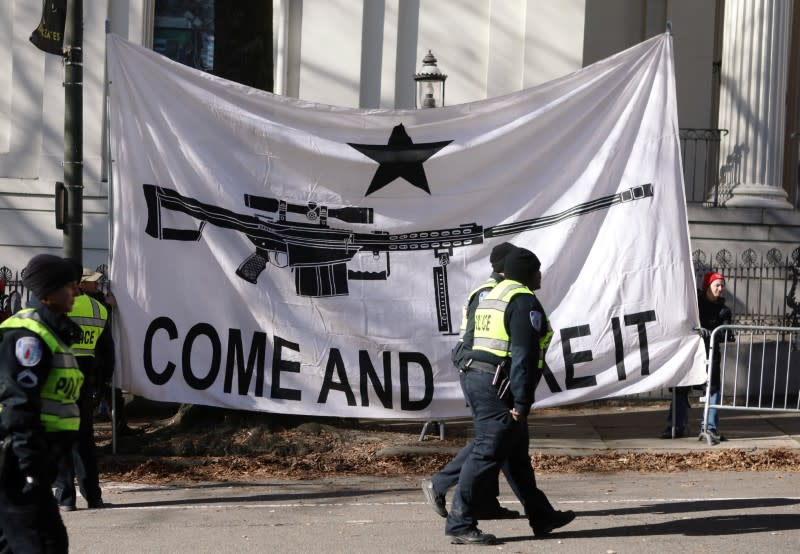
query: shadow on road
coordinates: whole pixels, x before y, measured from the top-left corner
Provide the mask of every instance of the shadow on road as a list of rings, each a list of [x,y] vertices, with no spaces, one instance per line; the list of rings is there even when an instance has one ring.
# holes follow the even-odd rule
[[[245,495],[237,496],[205,496],[201,498],[190,498],[140,502],[113,503],[108,507],[115,508],[154,507],[213,504],[239,504],[314,501],[344,499],[359,497],[367,498],[376,495],[409,493],[417,488],[386,488],[376,490],[350,489],[328,490],[316,490],[308,492]],[[169,489],[148,488],[129,490],[125,494],[140,492],[152,492],[156,490],[164,491]],[[181,490],[196,488],[214,488],[214,485],[202,485],[198,487],[181,487]],[[231,488],[230,484],[226,485],[220,484],[218,488]]]
[[[595,510],[581,511],[579,515],[590,516],[608,516],[650,513],[655,514],[684,514],[705,511],[730,510],[744,510],[754,508],[763,508],[799,504],[800,500],[791,498],[757,498],[755,499],[734,499],[699,501],[671,502],[656,504],[647,504],[642,506]]]
[[[710,534],[718,536],[800,530],[800,517],[795,514],[773,514],[739,514],[689,518],[685,516],[671,521],[649,524],[612,526],[606,528],[575,531],[566,530],[554,533],[546,538],[537,540],[602,538],[613,537],[635,537],[665,535],[676,535],[706,537]],[[744,510],[751,508],[782,506],[799,503],[795,500],[778,498],[748,501],[713,501],[704,506],[700,503],[678,503],[669,505],[669,509],[652,506],[645,506],[632,510],[616,510],[581,512],[577,514],[579,518],[588,515],[598,516],[643,513],[676,513],[687,514],[701,510],[728,509]],[[528,535],[497,538],[502,543],[530,541],[532,536]]]

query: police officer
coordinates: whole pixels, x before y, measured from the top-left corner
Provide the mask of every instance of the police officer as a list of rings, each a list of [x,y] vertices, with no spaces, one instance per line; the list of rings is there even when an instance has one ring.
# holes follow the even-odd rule
[[[80,334],[80,328],[67,317],[78,291],[77,284],[80,271],[74,262],[57,256],[41,254],[31,259],[24,271],[23,283],[42,303],[38,308],[22,310],[0,324],[0,436],[2,440],[2,467],[0,471],[0,542],[13,552],[68,552],[68,537],[50,486],[55,475],[57,461],[70,446],[79,427],[79,411],[77,401],[84,378],[69,347]]]
[[[505,280],[498,284],[479,303],[474,316],[475,328],[473,345],[461,375],[461,385],[473,411],[475,438],[472,451],[464,463],[445,529],[454,544],[495,544],[496,537],[479,531],[475,514],[476,494],[492,476],[496,466],[507,461],[509,473],[518,488],[517,492],[535,536],[543,536],[573,520],[575,516],[573,511],[556,511],[542,491],[537,488],[528,450],[528,430],[527,417],[534,399],[535,386],[543,370],[544,355],[552,335],[548,320],[541,305],[533,292],[541,286],[540,261],[528,249],[516,248],[505,258]]]
[[[500,282],[504,279],[503,271],[506,256],[515,248],[511,243],[505,242],[494,247],[490,254],[490,263],[493,269],[490,277],[470,292],[463,307],[460,337],[452,352],[452,362],[456,368],[460,368],[464,361],[464,353],[472,348],[474,329],[474,314],[480,300]],[[449,489],[456,485],[463,465],[474,445],[470,442],[443,468],[428,479],[422,480],[422,490],[428,503],[439,516],[447,518],[446,501],[446,494]],[[498,466],[493,479],[486,483],[488,489],[481,495],[482,499],[477,505],[477,519],[513,519],[519,517],[519,512],[501,506],[497,500],[499,493],[497,480]],[[516,491],[516,487],[504,466],[504,471],[511,487]]]
[[[61,511],[75,511],[76,504],[75,478],[77,478],[80,491],[90,509],[104,508],[99,481],[95,449],[93,419],[94,399],[98,383],[104,382],[104,375],[113,371],[114,359],[114,345],[110,332],[107,328],[108,310],[101,302],[86,294],[85,283],[89,281],[95,282],[102,274],[83,268],[80,287],[81,294],[76,297],[73,307],[68,315],[81,329],[80,339],[71,346],[85,379],[78,401],[80,413],[80,427],[77,438],[71,449],[59,462],[58,475],[55,483],[57,500]]]
[[[113,315],[117,305],[115,297],[110,291],[105,292],[100,289],[100,279],[104,276],[100,272],[85,268],[84,269],[80,287],[83,293],[101,303],[108,310],[108,319],[106,323],[107,330],[104,334],[110,343],[108,356],[96,356],[95,360],[104,360],[98,364],[97,385],[97,395],[95,402],[99,400],[101,412],[105,415],[114,405],[115,430],[118,436],[139,434],[142,430],[135,428],[129,427],[125,411],[125,400],[121,390],[113,386],[112,380],[115,367],[113,356],[114,350],[111,332]]]

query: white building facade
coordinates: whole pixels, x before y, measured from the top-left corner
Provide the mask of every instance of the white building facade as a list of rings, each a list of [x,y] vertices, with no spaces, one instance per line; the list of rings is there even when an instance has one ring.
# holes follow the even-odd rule
[[[724,247],[735,256],[751,248],[761,252],[777,248],[788,256],[800,243],[797,179],[800,119],[800,0],[336,0],[272,0],[272,62],[275,92],[314,102],[361,108],[414,108],[416,91],[413,76],[427,50],[432,50],[446,74],[446,104],[471,102],[535,86],[569,73],[667,30],[669,20],[673,32],[680,127],[698,129],[725,129],[717,159],[704,154],[701,172],[719,179],[719,185],[699,198],[688,192],[693,249],[715,252]],[[0,265],[20,270],[33,253],[61,253],[63,239],[54,222],[54,183],[63,179],[64,98],[62,58],[36,50],[28,40],[41,19],[41,2],[9,0],[0,3],[0,40],[7,55],[0,58]],[[104,107],[106,95],[104,53],[106,29],[139,44],[153,48],[159,0],[84,0],[83,73],[84,265],[97,266],[108,262],[108,184],[105,173]],[[194,8],[209,2],[183,2],[189,22]]]

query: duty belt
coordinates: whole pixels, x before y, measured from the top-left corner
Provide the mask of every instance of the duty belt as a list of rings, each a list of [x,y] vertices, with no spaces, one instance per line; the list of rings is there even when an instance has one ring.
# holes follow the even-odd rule
[[[482,361],[478,360],[470,359],[465,363],[465,370],[469,370],[478,371],[494,375],[497,370],[497,365]]]

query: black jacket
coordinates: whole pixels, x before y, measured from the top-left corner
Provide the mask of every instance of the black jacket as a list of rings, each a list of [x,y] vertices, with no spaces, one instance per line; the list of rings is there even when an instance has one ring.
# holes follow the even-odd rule
[[[27,329],[3,329],[0,338],[0,407],[0,436],[11,438],[13,457],[16,461],[15,468],[25,475],[32,475],[44,482],[49,482],[55,471],[55,463],[61,453],[75,438],[75,433],[46,433],[40,421],[41,401],[41,391],[51,369],[52,354],[49,348],[39,336]],[[80,328],[65,315],[55,315],[45,307],[37,307],[37,311],[45,324],[66,344],[73,344],[80,335]],[[32,337],[39,343],[41,358],[34,366],[21,365],[16,352],[17,342],[26,337]]]
[[[732,320],[732,312],[727,306],[723,297],[720,297],[716,303],[709,300],[704,291],[698,289],[698,300],[699,316],[701,327],[712,331],[721,325],[731,324]],[[712,387],[718,388],[720,383],[720,374],[721,344],[725,339],[726,333],[720,332],[716,335],[717,346],[711,366],[711,377]],[[706,351],[707,356],[710,348],[710,337],[704,339]],[[728,333],[728,339],[733,340],[732,334]]]
[[[504,322],[509,335],[511,346],[510,389],[514,407],[520,414],[527,415],[534,401],[535,387],[541,377],[541,371],[538,367],[540,351],[539,340],[547,331],[549,323],[543,308],[535,295],[519,294],[512,298],[505,311]],[[485,351],[472,350],[465,356],[493,364],[500,363],[501,359]],[[533,327],[534,319],[539,325],[538,329]],[[539,313],[538,319],[531,316],[535,313]]]

